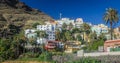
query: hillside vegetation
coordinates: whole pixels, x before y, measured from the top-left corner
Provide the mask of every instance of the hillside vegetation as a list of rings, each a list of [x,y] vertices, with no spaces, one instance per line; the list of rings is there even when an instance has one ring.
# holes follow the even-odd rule
[[[24,3],[19,1],[20,0],[0,0],[0,37],[4,37],[4,38],[8,37],[7,38],[17,33],[19,33],[20,30],[24,28],[24,29],[29,28],[31,28],[33,24],[37,22],[37,23],[44,24],[45,20],[46,21],[54,20],[52,18],[43,12],[39,10],[35,9],[32,8],[28,6]]]

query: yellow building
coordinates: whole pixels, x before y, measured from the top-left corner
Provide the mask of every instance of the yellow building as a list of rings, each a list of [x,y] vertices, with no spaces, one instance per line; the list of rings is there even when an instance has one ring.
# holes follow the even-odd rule
[[[65,45],[65,53],[71,53],[75,51],[80,49],[81,42],[77,41],[72,41],[74,42],[70,41],[72,42],[67,42]]]

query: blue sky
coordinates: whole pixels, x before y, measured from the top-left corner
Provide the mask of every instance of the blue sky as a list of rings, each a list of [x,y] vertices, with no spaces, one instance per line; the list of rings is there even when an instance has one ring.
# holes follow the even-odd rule
[[[113,8],[114,8],[119,11],[119,15],[120,13],[120,0],[21,0],[21,1],[26,3],[28,5],[33,8],[36,8],[44,12],[49,15],[53,18],[55,19],[59,19],[59,13],[62,13],[62,17],[67,17],[73,19],[79,18],[83,18],[85,22],[91,22],[92,24],[96,24],[105,23],[103,20],[103,16],[106,10],[106,8],[112,7]],[[120,24],[117,24],[118,27]]]

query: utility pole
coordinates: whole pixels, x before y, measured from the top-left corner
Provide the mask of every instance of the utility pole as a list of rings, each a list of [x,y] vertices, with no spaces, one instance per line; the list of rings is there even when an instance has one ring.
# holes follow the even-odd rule
[[[62,17],[62,13],[60,13],[60,20]]]

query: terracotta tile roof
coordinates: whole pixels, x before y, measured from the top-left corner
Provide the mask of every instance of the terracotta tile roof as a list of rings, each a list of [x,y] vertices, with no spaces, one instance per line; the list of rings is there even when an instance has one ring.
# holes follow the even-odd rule
[[[116,39],[118,40],[109,40],[105,41],[105,43],[109,43],[116,42],[120,42],[120,39]]]

